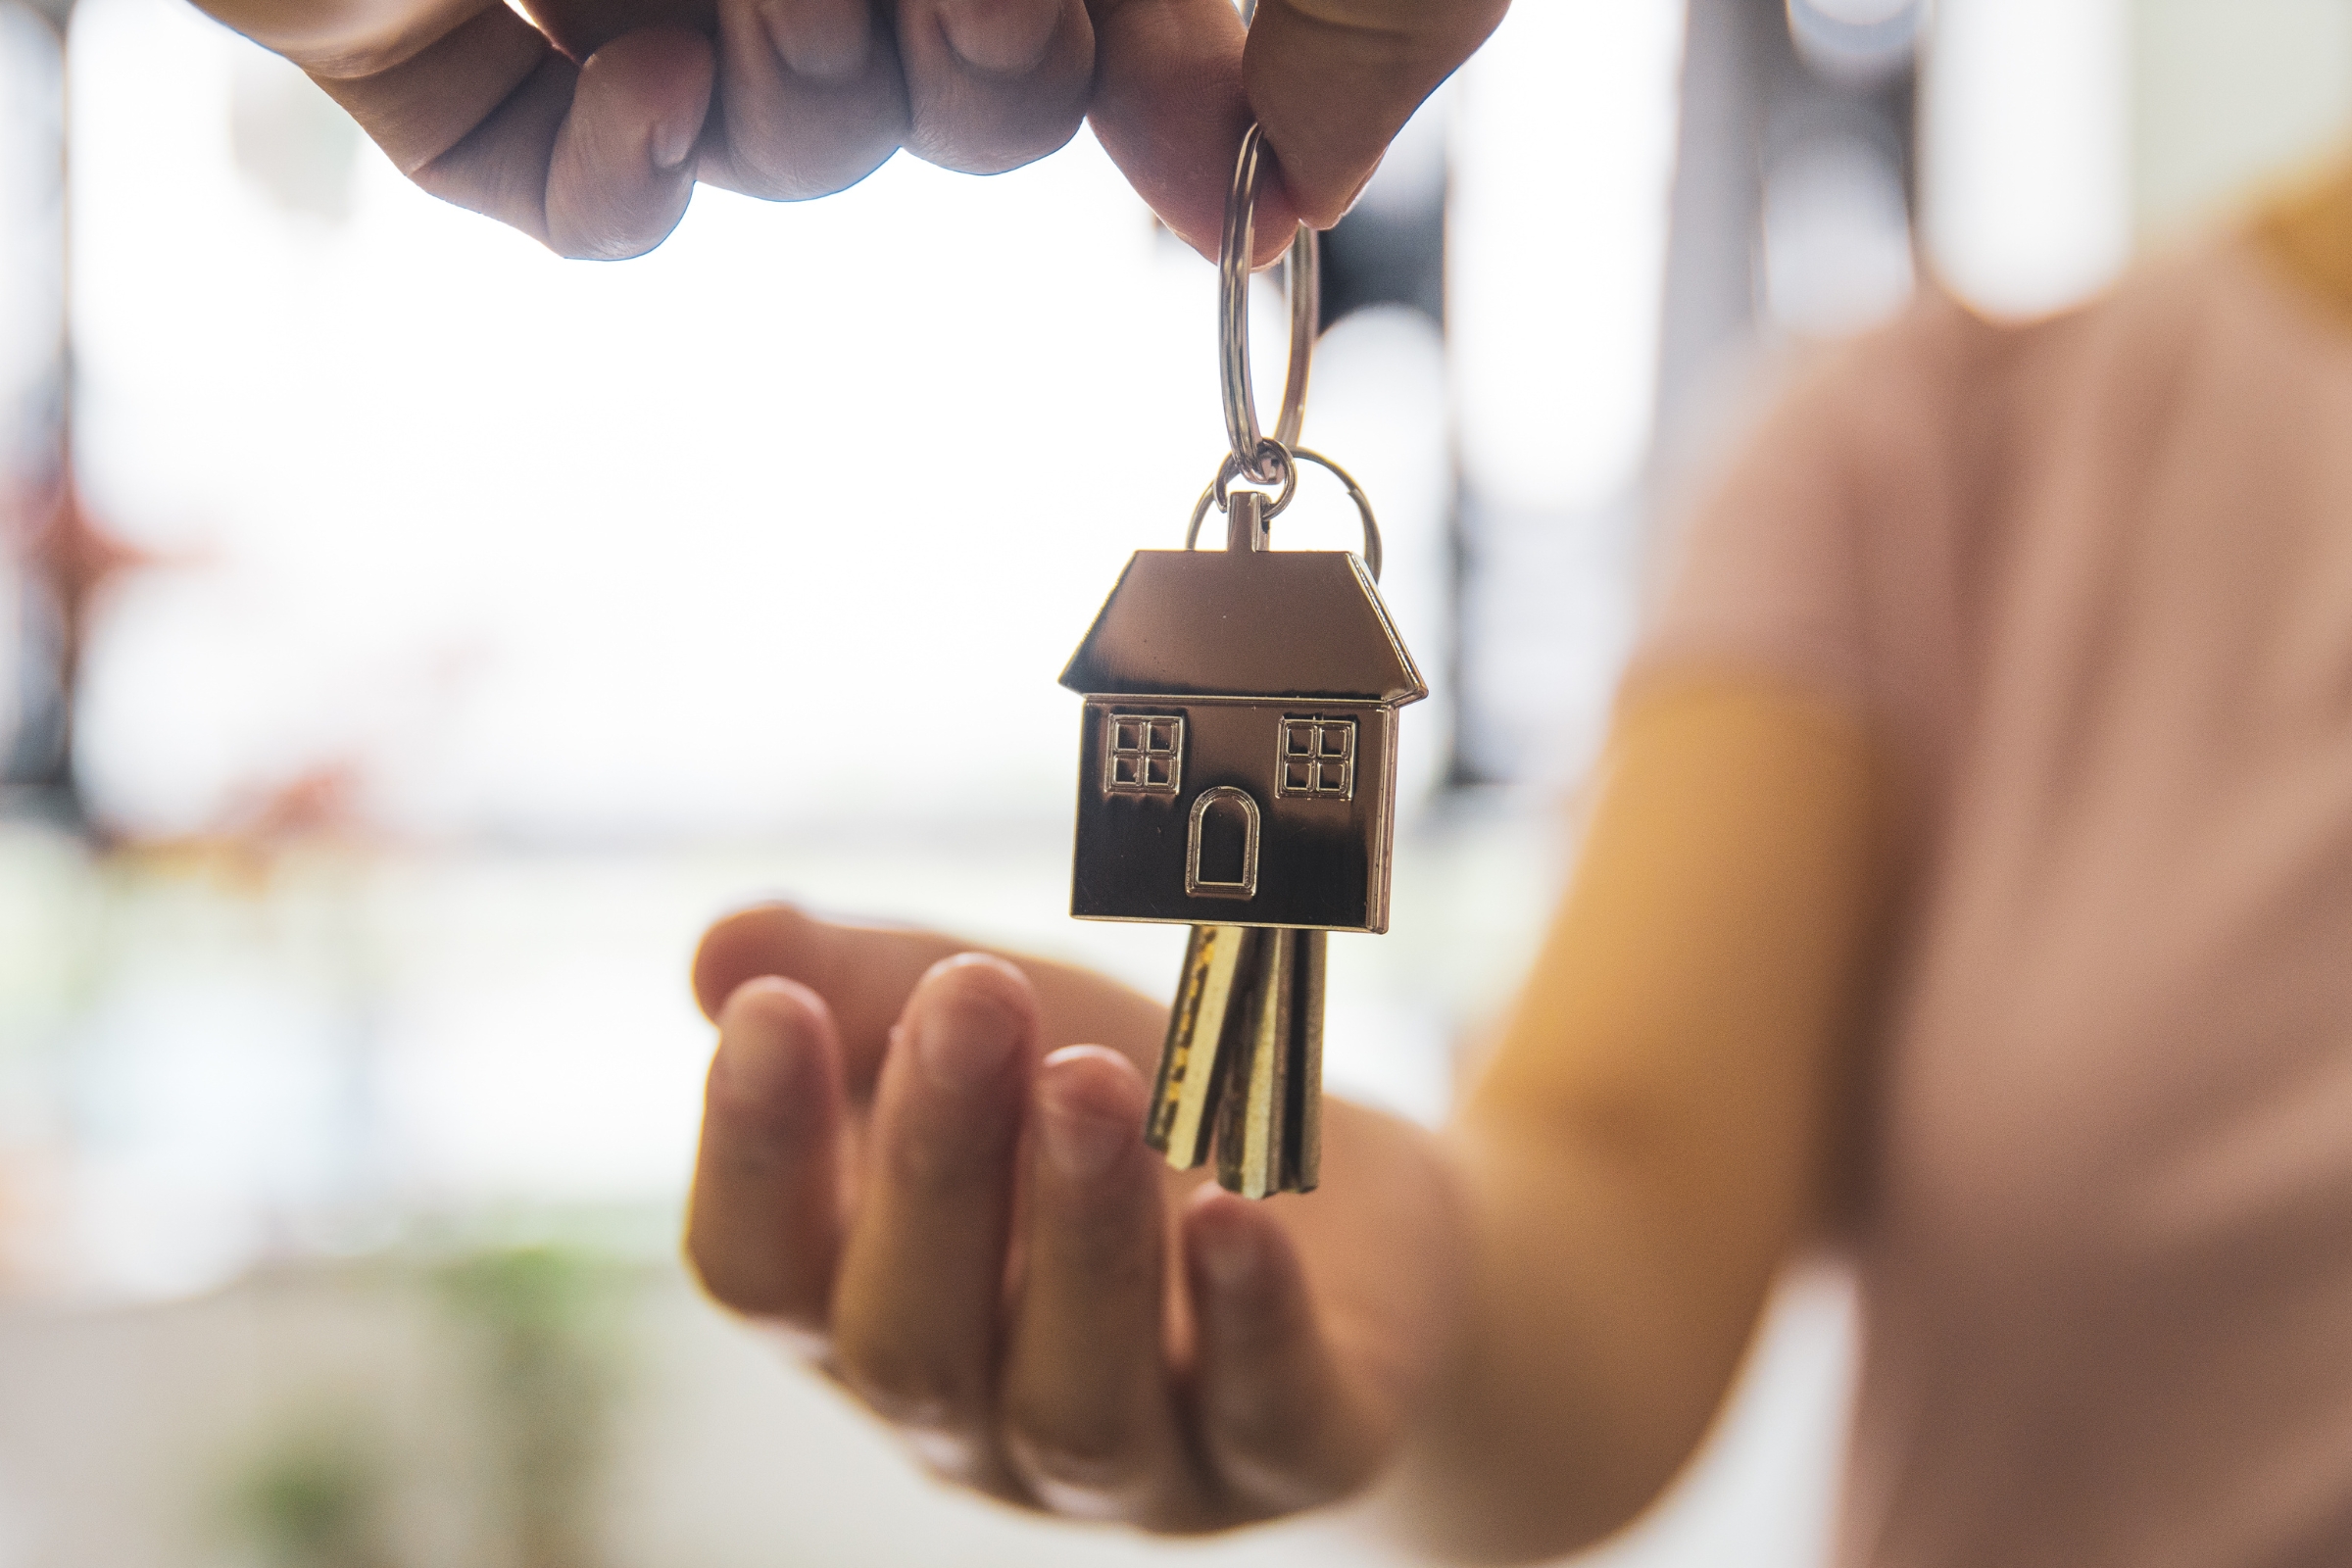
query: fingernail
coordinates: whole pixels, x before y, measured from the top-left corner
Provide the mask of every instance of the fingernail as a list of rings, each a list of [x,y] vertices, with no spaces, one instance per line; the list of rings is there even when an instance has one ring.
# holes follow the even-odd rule
[[[650,151],[655,166],[663,172],[674,171],[684,164],[693,152],[702,130],[702,116],[698,114],[678,114],[670,119],[656,122]]]
[[[1004,1070],[1018,1045],[1019,1029],[1016,1020],[1001,1005],[950,981],[948,994],[930,999],[919,1009],[913,1028],[916,1054],[933,1080],[943,1088],[959,1091],[981,1086]],[[925,989],[940,981],[926,981]]]
[[[841,80],[856,77],[865,69],[873,44],[872,19],[865,0],[784,0],[762,6],[760,16],[771,44],[794,74],[817,80]]]
[[[1060,7],[1056,0],[944,0],[939,9],[940,26],[951,49],[965,63],[983,72],[1004,75],[1025,72],[1038,65],[1060,24]]]
[[[760,1111],[771,1111],[788,1102],[797,1090],[808,1057],[798,1047],[795,1022],[762,1014],[766,1005],[763,998],[751,998],[739,1003],[731,1001],[721,1016],[727,1020],[712,1064],[712,1085],[729,1102]],[[750,982],[746,989],[774,987],[781,982],[764,980]]]
[[[1109,1117],[1050,1075],[1043,1099],[1041,1122],[1047,1155],[1063,1175],[1078,1181],[1097,1181],[1107,1173],[1139,1135],[1137,1128],[1124,1119]]]

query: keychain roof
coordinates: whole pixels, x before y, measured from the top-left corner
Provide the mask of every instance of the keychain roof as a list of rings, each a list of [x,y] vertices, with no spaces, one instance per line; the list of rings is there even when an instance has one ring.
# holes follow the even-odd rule
[[[1345,699],[1394,706],[1422,699],[1428,693],[1362,564],[1352,553],[1332,551],[1233,552],[1232,551],[1137,551],[1060,678],[1061,685],[1081,693],[1105,696],[1212,695],[1302,699]]]

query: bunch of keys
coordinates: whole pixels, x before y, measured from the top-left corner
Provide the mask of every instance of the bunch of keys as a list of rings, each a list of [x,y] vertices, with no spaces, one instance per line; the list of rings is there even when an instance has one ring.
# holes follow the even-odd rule
[[[1195,1168],[1215,1153],[1219,1183],[1249,1198],[1313,1190],[1318,1181],[1326,932],[1387,930],[1398,709],[1428,693],[1378,594],[1381,541],[1368,498],[1337,464],[1298,445],[1319,305],[1316,236],[1300,224],[1285,258],[1292,333],[1282,411],[1272,438],[1259,428],[1249,367],[1248,283],[1264,144],[1254,124],[1244,138],[1228,199],[1220,260],[1220,366],[1230,451],[1194,509],[1184,550],[1136,552],[1060,679],[1085,698],[1072,896],[1074,917],[1190,923],[1191,933],[1144,1136],[1176,1168]],[[1293,500],[1301,462],[1324,468],[1344,485],[1362,521],[1364,552],[1270,550],[1269,524]],[[1225,550],[1194,548],[1212,504],[1226,514]]]

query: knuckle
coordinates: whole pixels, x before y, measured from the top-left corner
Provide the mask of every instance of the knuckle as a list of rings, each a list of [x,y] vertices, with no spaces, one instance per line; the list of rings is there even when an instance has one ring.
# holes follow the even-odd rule
[[[1075,111],[1047,119],[1031,115],[1000,115],[970,120],[917,122],[917,134],[909,136],[907,147],[923,160],[956,172],[985,175],[1010,172],[1056,152],[1070,141],[1082,121],[1082,112]]]
[[[1256,1420],[1238,1424],[1222,1422],[1209,1441],[1215,1469],[1233,1494],[1278,1514],[1326,1505],[1354,1494],[1368,1485],[1379,1467],[1382,1451],[1377,1445],[1355,1442],[1295,1422]]]
[[[1102,1518],[1118,1511],[1120,1500],[1132,1493],[1149,1468],[1149,1458],[1132,1422],[1100,1412],[1091,1415],[1031,1405],[1013,1405],[1004,1412],[1002,1435],[1005,1454],[1026,1483],[1057,1511]]]
[[[989,1164],[977,1150],[949,1138],[898,1137],[882,1139],[876,1154],[889,1184],[902,1192],[918,1196],[958,1193],[967,1190],[973,1178]]]
[[[1054,59],[1016,82],[977,80],[967,76],[928,75],[911,83],[907,149],[925,161],[960,172],[986,174],[1007,172],[1057,151],[1075,135],[1085,116],[1092,87],[1091,49],[1086,56]]]
[[[925,1115],[886,1130],[876,1139],[873,1156],[882,1182],[921,1212],[934,1213],[949,1205],[961,1212],[968,1206],[970,1195],[1007,1179],[1018,1144],[1019,1126],[1011,1110],[998,1114]]]
[[[1216,1468],[1234,1506],[1257,1518],[1275,1518],[1342,1501],[1361,1489],[1359,1484],[1342,1484],[1310,1467],[1302,1467],[1296,1461],[1263,1454],[1242,1455],[1222,1453]]]
[[[1225,1469],[1230,1472],[1254,1472],[1285,1469],[1299,1457],[1298,1434],[1271,1420],[1228,1421],[1220,1422],[1214,1436],[1214,1446]]]
[[[977,1402],[966,1381],[939,1362],[882,1344],[846,1326],[835,1336],[834,1360],[844,1384],[880,1418],[916,1439],[928,1434],[955,1437],[972,1430]]]
[[[995,1494],[990,1456],[985,1446],[963,1431],[900,1424],[897,1433],[904,1446],[928,1473],[939,1479]]]
[[[1315,1479],[1327,1466],[1309,1436],[1295,1424],[1266,1416],[1227,1417],[1219,1420],[1209,1438],[1218,1472],[1245,1494],[1260,1497],[1280,1497],[1289,1506],[1304,1506],[1327,1499],[1330,1492]]]
[[[622,261],[635,259],[657,248],[668,234],[665,228],[650,236],[616,231],[589,231],[553,234],[549,246],[564,259],[578,261]]]
[[[903,113],[878,118],[862,127],[845,125],[826,137],[765,135],[739,131],[732,135],[728,156],[712,182],[764,201],[802,201],[835,194],[860,182],[897,152],[905,127]]]
[[[821,1326],[779,1315],[746,1315],[746,1325],[752,1333],[781,1354],[837,1383],[838,1371],[833,1359],[831,1340]]]
[[[688,1265],[706,1295],[731,1312],[805,1335],[821,1335],[826,1327],[822,1302],[812,1298],[813,1293],[797,1289],[792,1278],[773,1269],[720,1256],[706,1256],[689,1248],[687,1254]]]

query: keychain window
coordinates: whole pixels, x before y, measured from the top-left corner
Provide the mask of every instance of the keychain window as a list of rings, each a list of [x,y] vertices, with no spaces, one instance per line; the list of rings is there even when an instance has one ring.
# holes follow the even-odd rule
[[[1351,799],[1354,773],[1356,725],[1354,720],[1288,716],[1283,720],[1276,794],[1282,798]]]
[[[1112,714],[1108,722],[1108,764],[1103,771],[1104,791],[1114,794],[1176,794],[1180,787],[1184,719],[1178,715]]]

